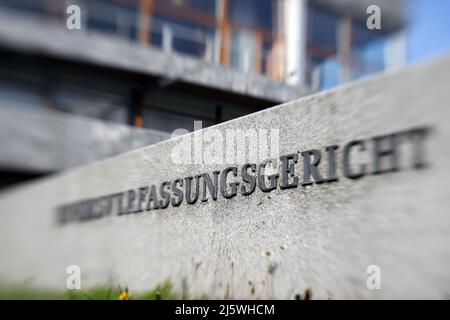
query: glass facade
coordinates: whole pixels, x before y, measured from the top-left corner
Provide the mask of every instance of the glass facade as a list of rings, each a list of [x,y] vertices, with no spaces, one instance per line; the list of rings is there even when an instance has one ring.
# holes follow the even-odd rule
[[[386,61],[390,55],[401,55],[401,52],[387,52],[387,48],[391,45],[393,34],[380,30],[369,30],[366,25],[366,21],[349,17],[350,25],[344,32],[349,32],[349,40],[348,44],[339,37],[346,37],[338,32],[347,17],[335,13],[325,8],[311,5],[308,9],[308,43],[307,47],[308,59],[307,78],[311,87],[315,90],[331,88],[344,82],[361,78],[384,70],[388,65]],[[349,75],[348,79],[344,79],[343,74],[347,70]],[[404,49],[399,46],[396,51]]]
[[[286,69],[287,41],[283,23],[288,17],[284,7],[288,1],[273,0],[79,0],[79,4],[82,11],[82,23],[85,31],[99,33],[132,43],[161,49],[165,52],[183,55],[236,70],[244,74],[259,74],[285,83],[288,76]],[[403,50],[392,45],[391,34],[381,31],[366,29],[365,22],[336,12],[330,7],[316,5],[314,0],[306,1],[305,27],[297,31],[306,37],[305,48],[297,47],[298,51],[304,50],[306,59],[302,60],[305,83],[298,84],[307,87],[312,91],[329,88],[346,81],[363,77],[383,70],[393,64],[386,59],[394,55],[391,50]],[[205,100],[204,104],[212,103],[207,111],[185,113],[182,106],[187,104],[170,100],[168,108],[152,100],[145,102],[143,107],[134,111],[128,98],[130,93],[128,89],[116,95],[104,95],[101,89],[96,88],[97,82],[112,83],[112,81],[101,77],[94,79],[95,86],[79,81],[74,85],[59,75],[50,81],[38,71],[33,75],[40,79],[40,83],[31,85],[27,82],[16,86],[9,80],[9,84],[1,87],[2,99],[22,98],[26,106],[31,100],[47,107],[103,119],[169,131],[173,128],[182,126],[199,118],[209,125],[225,119],[227,114],[241,116],[249,110],[238,112],[235,105],[217,107],[217,102]],[[65,23],[64,2],[59,0],[0,0],[0,5],[10,10]],[[348,40],[343,42],[342,24],[351,21],[346,30]],[[121,86],[114,83],[108,90],[113,92]],[[22,87],[23,95],[15,94]],[[122,87],[132,88],[132,82]],[[203,109],[196,104],[194,110]]]
[[[283,0],[138,0],[134,1],[116,0],[97,0],[85,1],[79,0],[84,13],[84,23],[88,30],[106,33],[153,46],[228,66],[242,72],[258,73],[281,81],[285,80],[284,68],[285,60],[283,32],[279,26],[283,19]],[[349,68],[350,79],[355,79],[385,69],[384,50],[389,36],[376,30],[368,30],[365,25],[365,21],[352,20],[351,36],[352,42],[351,55],[344,64],[339,52],[339,39],[338,30],[343,17],[328,7],[319,6],[310,0],[307,7],[307,30],[298,30],[305,33],[307,38],[307,66],[305,70],[307,82],[313,89],[321,89],[334,86],[342,82],[342,68]],[[64,16],[62,3],[56,0],[2,0],[0,2],[10,8],[29,13],[49,15],[62,20]]]

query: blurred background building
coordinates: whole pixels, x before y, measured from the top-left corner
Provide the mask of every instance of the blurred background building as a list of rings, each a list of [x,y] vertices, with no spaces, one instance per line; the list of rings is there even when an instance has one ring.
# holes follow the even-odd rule
[[[0,0],[0,186],[61,170],[167,139],[172,131],[179,128],[193,129],[193,120],[201,120],[204,127],[222,122],[315,92],[388,69],[396,68],[449,49],[449,20],[445,15],[450,9],[449,1],[398,0],[79,0]],[[381,8],[381,30],[369,30],[366,25],[367,7],[373,3]],[[69,15],[66,10],[73,3],[81,8],[81,30],[68,30],[66,23]]]

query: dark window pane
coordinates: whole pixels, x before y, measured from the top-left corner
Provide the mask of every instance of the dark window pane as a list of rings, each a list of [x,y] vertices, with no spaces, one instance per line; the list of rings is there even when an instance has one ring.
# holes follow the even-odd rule
[[[232,23],[237,24],[241,24],[249,26],[256,28],[260,27],[268,30],[272,30],[273,23],[272,14],[274,8],[272,8],[273,4],[273,0],[229,0],[229,17]]]
[[[338,16],[332,13],[317,7],[312,6],[309,8],[308,21],[308,42],[315,47],[323,47],[328,49],[331,51],[336,51],[337,43],[337,36]]]

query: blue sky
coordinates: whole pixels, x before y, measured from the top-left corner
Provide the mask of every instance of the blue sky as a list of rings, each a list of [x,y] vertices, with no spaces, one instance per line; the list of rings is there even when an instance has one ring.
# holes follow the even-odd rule
[[[407,29],[407,58],[408,62],[415,62],[432,57],[432,56],[450,52],[450,0],[407,0],[409,15],[411,19],[410,23]]]

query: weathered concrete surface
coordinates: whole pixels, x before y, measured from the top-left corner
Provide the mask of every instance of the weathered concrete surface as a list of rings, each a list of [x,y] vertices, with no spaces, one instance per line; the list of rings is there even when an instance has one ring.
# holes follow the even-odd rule
[[[88,163],[162,141],[171,138],[169,134],[153,130],[135,128],[120,124],[106,122],[81,116],[54,111],[46,111],[42,109],[35,110],[15,108],[0,105],[0,167],[7,169],[37,172],[50,172],[57,171]]]
[[[59,205],[158,183],[180,177],[224,169],[226,165],[174,165],[169,156],[173,148],[184,140],[177,138],[75,169],[2,193],[0,199],[0,278],[11,281],[28,281],[35,285],[65,288],[67,265],[77,264],[82,268],[82,286],[100,284],[111,279],[129,286],[131,290],[145,290],[170,277],[178,290],[185,277],[191,296],[206,294],[212,297],[252,298],[250,281],[255,287],[255,297],[290,298],[310,287],[315,298],[450,298],[450,171],[449,166],[450,112],[449,103],[450,61],[449,57],[399,73],[384,75],[292,102],[206,129],[204,134],[216,129],[222,132],[231,128],[280,129],[280,153],[284,154],[336,144],[341,145],[353,139],[368,138],[417,126],[430,126],[433,130],[426,142],[427,168],[420,170],[408,168],[395,173],[366,176],[357,180],[345,179],[339,170],[339,182],[262,193],[258,190],[248,198],[238,195],[234,198],[203,202],[136,214],[105,217],[101,219],[59,226],[55,225],[55,210]],[[368,291],[366,270],[369,265],[379,265],[382,271],[381,290]]]

